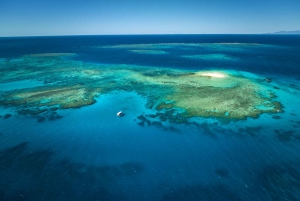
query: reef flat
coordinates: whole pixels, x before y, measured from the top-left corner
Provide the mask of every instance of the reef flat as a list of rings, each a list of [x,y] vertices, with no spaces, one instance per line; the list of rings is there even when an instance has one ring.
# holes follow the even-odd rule
[[[50,53],[46,54],[27,55],[0,63],[0,74],[6,76],[1,76],[0,80],[0,84],[24,80],[42,81],[45,85],[35,87],[15,89],[1,92],[0,105],[14,108],[18,111],[28,111],[28,114],[34,114],[43,107],[57,107],[62,109],[73,108],[77,108],[95,103],[95,98],[107,93],[118,90],[134,91],[146,97],[148,101],[148,107],[158,110],[177,110],[180,118],[203,117],[211,117],[224,118],[232,120],[239,119],[244,119],[248,117],[256,117],[263,113],[275,113],[282,112],[282,105],[276,100],[276,96],[273,91],[266,87],[266,83],[262,82],[258,79],[250,79],[250,78],[232,71],[196,71],[159,68],[148,66],[123,65],[119,64],[112,65],[87,63],[73,59],[77,55],[73,54],[63,54]]]
[[[143,80],[143,82],[148,82],[155,85],[159,85],[165,90],[165,94],[159,99],[160,103],[155,107],[160,110],[163,109],[179,108],[184,109],[183,116],[188,118],[197,116],[204,117],[219,117],[231,119],[243,119],[249,117],[258,117],[259,114],[266,113],[273,113],[282,112],[282,107],[280,103],[274,100],[274,96],[273,92],[266,90],[257,82],[245,77],[216,72],[207,72],[196,72],[172,74],[162,74],[157,71],[155,76],[144,75],[140,75],[139,80]]]
[[[59,105],[62,109],[71,108],[75,108],[80,107],[85,105],[89,105],[95,102],[93,98],[95,97],[99,89],[87,88],[81,85],[76,85],[72,86],[61,86],[63,87],[56,86],[52,87],[52,86],[47,87],[35,88],[31,90],[21,91],[17,91],[13,93],[6,95],[6,104],[13,105],[22,105],[38,107],[43,106],[52,106]]]

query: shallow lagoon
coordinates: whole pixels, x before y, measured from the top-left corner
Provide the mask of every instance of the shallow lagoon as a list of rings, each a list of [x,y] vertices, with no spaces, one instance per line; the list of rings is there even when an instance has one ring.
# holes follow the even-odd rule
[[[70,57],[49,57],[45,58],[26,56],[27,67],[19,68],[24,60],[12,60],[1,64],[1,73],[6,73],[7,77],[1,77],[1,84],[22,80],[35,79],[48,86],[19,87],[19,92],[15,87],[13,91],[7,90],[1,94],[2,100],[0,124],[1,169],[0,170],[1,200],[33,199],[56,200],[216,200],[268,200],[299,199],[300,181],[298,177],[299,145],[300,141],[299,74],[281,75],[265,72],[258,73],[248,69],[235,69],[236,62],[231,63],[232,69],[204,66],[199,60],[197,70],[172,68],[162,60],[159,67],[150,62],[146,65],[131,65],[141,57],[149,60],[160,59],[162,55],[148,54],[133,54],[121,63],[93,47],[72,49],[78,55]],[[240,120],[223,117],[183,116],[184,121],[176,121],[184,108],[169,108],[170,105],[158,111],[156,101],[174,90],[161,83],[165,79],[179,85],[186,84],[185,76],[203,71],[223,72],[243,78],[259,86],[257,93],[272,91],[277,96],[271,98],[281,103],[283,111],[278,113],[265,112],[257,117]],[[186,60],[179,55],[194,54],[202,44],[196,45],[179,45],[186,48],[181,49],[169,43],[167,51],[164,45],[161,50],[166,51],[180,63]],[[18,94],[30,91],[30,96],[23,96],[25,101],[6,103],[2,96],[11,93]],[[260,50],[253,51],[253,43],[249,47],[243,43],[242,48],[254,55],[261,56]],[[61,108],[59,103],[68,99],[72,103],[80,103],[66,109]],[[90,57],[84,57],[88,48],[92,55],[100,57],[103,61],[98,63]],[[53,104],[37,101],[41,97],[52,97]],[[130,48],[137,49],[138,45],[129,48],[124,46],[120,52],[126,54]],[[279,62],[284,62],[281,57],[273,67],[274,60],[269,63],[275,70]],[[89,104],[81,104],[85,97],[94,101]],[[117,117],[116,113],[121,110],[125,113],[124,117]],[[273,58],[273,52],[266,52],[264,57]],[[282,46],[277,53],[281,53],[281,49],[288,49],[288,46]],[[151,45],[159,50],[159,44]],[[272,78],[271,82],[267,82],[264,78]],[[241,57],[246,57],[249,53],[243,53]],[[60,87],[67,91],[56,91]],[[220,44],[224,50],[227,44]],[[112,48],[106,51],[120,51]],[[71,90],[74,95],[66,93]],[[38,112],[32,109],[40,108]],[[288,54],[286,58],[292,59]],[[218,48],[216,54],[220,53]]]

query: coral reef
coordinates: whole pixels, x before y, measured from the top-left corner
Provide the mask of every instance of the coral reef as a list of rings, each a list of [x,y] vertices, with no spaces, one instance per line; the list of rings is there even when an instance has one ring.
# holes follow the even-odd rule
[[[57,105],[64,109],[69,108],[76,108],[95,103],[94,96],[101,90],[97,88],[93,89],[89,88],[84,88],[84,86],[78,85],[66,87],[49,86],[51,87],[40,87],[24,91],[14,91],[5,95],[5,100],[1,101],[0,103],[7,105],[11,105],[16,106],[20,105],[35,106],[52,106]]]
[[[256,118],[260,114],[265,112],[270,113],[274,113],[283,112],[281,103],[272,100],[277,97],[272,93],[268,97],[264,95],[259,94],[260,88],[259,84],[252,81],[246,78],[233,76],[226,74],[212,72],[210,73],[196,73],[191,75],[181,76],[176,79],[163,75],[153,79],[161,83],[175,87],[174,91],[165,96],[166,100],[172,101],[171,105],[163,102],[157,105],[157,109],[168,109],[172,106],[185,109],[186,111],[185,116],[188,117],[198,116],[205,117],[217,117],[235,119],[244,119],[247,117],[252,117]]]
[[[282,106],[280,102],[276,101],[276,94],[268,89],[268,90],[259,82],[238,74],[225,71],[188,71],[129,65],[99,65],[73,60],[74,54],[52,53],[47,54],[27,55],[20,58],[0,63],[0,74],[6,75],[0,77],[0,83],[7,83],[19,80],[34,80],[43,81],[45,85],[28,88],[22,88],[1,92],[0,105],[11,107],[17,107],[20,114],[26,114],[37,115],[45,111],[45,108],[58,107],[62,109],[73,108],[77,108],[95,103],[95,98],[100,95],[116,90],[120,90],[135,91],[148,98],[148,107],[157,109],[159,111],[163,110],[178,111],[175,116],[166,114],[169,112],[161,112],[160,118],[166,118],[178,123],[182,122],[186,119],[192,117],[214,117],[234,120],[239,119],[244,119],[248,117],[257,117],[263,113],[274,113],[283,112]],[[150,51],[148,49],[140,51]]]

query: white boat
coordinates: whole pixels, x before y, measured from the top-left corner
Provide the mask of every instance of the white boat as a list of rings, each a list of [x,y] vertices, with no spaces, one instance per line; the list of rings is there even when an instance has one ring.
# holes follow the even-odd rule
[[[122,111],[119,111],[117,114],[117,116],[121,116],[122,115]]]

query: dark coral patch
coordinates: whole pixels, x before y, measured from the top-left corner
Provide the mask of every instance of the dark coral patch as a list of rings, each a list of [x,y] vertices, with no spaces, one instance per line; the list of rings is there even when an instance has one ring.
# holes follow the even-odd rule
[[[275,119],[281,119],[281,116],[275,115],[273,115],[272,118]]]
[[[3,118],[6,119],[10,118],[12,115],[13,114],[8,113],[4,115]]]
[[[274,201],[288,200],[292,200],[294,201],[299,200],[300,194],[300,168],[299,170],[300,164],[292,162],[291,163],[287,163],[271,165],[264,168],[262,172],[259,175],[259,183],[268,193]]]
[[[14,201],[15,200],[102,200],[129,200],[125,194],[112,192],[110,186],[113,186],[120,178],[125,179],[139,174],[145,169],[142,164],[134,162],[127,162],[116,165],[91,166],[66,160],[55,160],[55,153],[46,149],[42,150],[31,151],[28,146],[28,143],[22,143],[13,147],[0,151],[0,174],[1,178],[0,187],[0,200]]]
[[[168,109],[172,109],[174,106],[175,105],[171,103],[167,103],[163,102],[158,105],[156,107],[157,110]]]
[[[252,136],[256,136],[258,132],[260,132],[262,128],[263,127],[248,127],[250,126],[243,128],[239,128],[238,132],[239,131],[240,132],[244,132],[249,135]]]
[[[19,109],[18,112],[19,115],[32,115],[32,116],[40,114],[44,112],[48,111],[48,109],[32,108],[28,109],[24,108],[25,109]]]
[[[164,195],[163,198],[164,201],[242,201],[242,199],[236,194],[225,186],[220,184],[215,184],[217,185],[202,185],[188,186],[181,188],[172,190]]]
[[[37,118],[37,122],[43,122],[47,119],[46,118],[42,116],[38,116]]]
[[[175,132],[179,133],[181,131],[172,126],[166,126],[164,123],[164,121],[169,120],[171,120],[166,117],[165,116],[163,120],[160,118],[162,117],[164,113],[157,113],[155,114],[141,115],[137,117],[138,120],[137,124],[143,127],[146,126],[155,126],[155,127],[163,129],[167,131]]]
[[[219,168],[215,170],[214,173],[216,176],[224,178],[224,177],[228,177],[229,175],[229,171],[227,169],[223,168]]]
[[[274,132],[279,140],[283,142],[286,142],[291,140],[294,135],[294,132],[296,131],[290,130],[286,131],[276,130],[278,129],[274,130]]]

